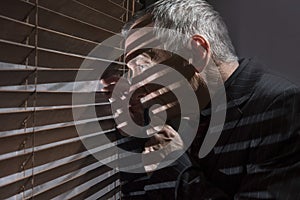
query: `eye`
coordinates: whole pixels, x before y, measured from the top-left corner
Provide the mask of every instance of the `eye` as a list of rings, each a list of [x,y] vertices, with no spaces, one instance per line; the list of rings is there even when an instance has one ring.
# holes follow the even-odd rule
[[[142,54],[146,59],[151,60],[152,60],[154,54],[151,52],[153,51],[149,52],[145,52]]]
[[[138,68],[141,72],[145,71],[146,68],[148,68],[144,65],[139,65],[137,66]]]

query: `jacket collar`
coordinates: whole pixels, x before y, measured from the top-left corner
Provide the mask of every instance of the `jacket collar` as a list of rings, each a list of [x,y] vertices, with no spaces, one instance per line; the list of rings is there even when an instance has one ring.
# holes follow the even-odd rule
[[[255,91],[255,87],[257,83],[260,79],[262,75],[262,70],[263,66],[256,61],[256,59],[242,59],[238,68],[232,75],[225,83],[225,90],[227,99],[227,103],[225,123],[222,130],[220,137],[217,142],[213,151],[212,151],[203,159],[204,163],[210,163],[211,166],[215,166],[218,161],[219,156],[215,157],[214,154],[220,154],[223,150],[224,146],[228,143],[228,141],[231,136],[231,132],[234,131],[238,123],[243,115],[243,106]],[[203,142],[201,148],[206,146],[212,140],[219,135],[211,134],[206,134]],[[209,107],[200,111],[201,117],[207,118],[211,116],[211,108]],[[214,168],[215,167],[211,167],[207,174],[211,174]],[[219,95],[223,95],[217,93],[216,98]],[[219,111],[213,111],[217,113]],[[218,110],[218,108],[215,109]]]
[[[226,95],[227,101],[227,108],[238,106],[242,111],[242,106],[244,102],[248,100],[253,93],[256,84],[262,75],[262,70],[264,66],[258,62],[256,58],[250,59],[244,58],[239,61],[240,65],[224,84],[225,88]],[[201,116],[205,118],[211,116],[211,108],[209,104],[207,107],[200,112]],[[216,98],[221,95],[225,95],[221,93],[217,93]]]
[[[238,106],[239,106],[245,102],[253,94],[256,85],[259,81],[262,75],[262,70],[264,66],[258,62],[256,58],[252,58],[254,59],[244,59],[240,60],[240,64],[238,68],[232,75],[225,83],[225,85],[226,95],[228,99],[228,103],[232,101]]]

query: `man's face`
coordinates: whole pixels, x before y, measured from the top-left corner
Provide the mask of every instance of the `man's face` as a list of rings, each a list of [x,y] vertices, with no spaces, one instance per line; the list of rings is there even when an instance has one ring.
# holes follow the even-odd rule
[[[128,35],[125,42],[125,47],[126,51],[125,60],[127,65],[132,72],[132,78],[136,77],[144,72],[149,69],[154,67],[155,65],[160,64],[171,67],[175,68],[182,68],[183,66],[188,64],[188,62],[179,56],[176,56],[167,49],[164,49],[163,45],[165,42],[157,37],[153,27],[152,17],[149,13],[140,18],[132,25]],[[160,74],[158,71],[157,73],[158,77]]]
[[[205,61],[200,56],[204,49],[198,48],[200,46],[195,47],[195,42],[191,41],[187,42],[184,47],[180,47],[178,52],[174,53],[164,48],[164,45],[168,39],[173,40],[172,35],[176,33],[171,31],[173,30],[161,29],[164,31],[168,31],[162,35],[164,39],[159,39],[156,35],[157,30],[154,31],[152,19],[151,15],[147,14],[139,19],[132,25],[127,38],[126,37],[125,46],[126,52],[125,56],[125,60],[127,65],[132,72],[131,76],[132,78],[136,77],[151,68],[158,64],[161,64],[175,69],[188,79],[190,78],[191,72],[193,76],[196,72],[198,76],[203,69]],[[183,37],[183,34],[179,36],[179,37]]]
[[[148,27],[146,30],[142,29],[133,30],[133,33],[128,36],[125,43],[126,54],[125,55],[125,61],[128,67],[131,71],[131,77],[133,80],[136,79],[139,81],[146,78],[151,75],[153,77],[159,78],[164,75],[160,70],[159,72],[157,65],[162,65],[176,70],[189,80],[196,72],[194,68],[190,65],[188,61],[175,53],[171,52],[167,50],[162,47],[162,43],[154,34]]]
[[[152,48],[156,42],[159,42],[155,38],[148,35],[141,29],[128,36],[126,40],[125,47],[128,51],[125,56],[125,60],[127,65],[132,73],[130,77],[134,79],[143,73],[151,68],[155,67],[155,65],[164,63],[172,58],[172,53],[166,51],[161,49]],[[157,74],[159,77],[159,72]]]
[[[128,67],[131,71],[132,84],[139,83],[138,86],[144,88],[147,93],[152,93],[153,96],[159,96],[161,101],[170,103],[171,101],[167,95],[160,95],[159,87],[153,89],[153,85],[147,85],[147,81],[149,77],[156,79],[156,82],[163,82],[168,79],[168,75],[162,71],[160,71],[158,65],[162,65],[174,69],[180,73],[184,78],[190,82],[190,84],[195,91],[198,89],[197,96],[209,96],[206,87],[206,85],[197,69],[189,62],[189,58],[184,59],[184,58],[163,48],[162,45],[164,42],[157,38],[151,27],[154,27],[150,19],[149,21],[150,16],[146,16],[133,25],[131,30],[128,35],[125,42],[125,50],[126,48],[125,60]],[[195,58],[196,51],[194,51],[188,44],[184,52]],[[139,27],[140,24],[146,25],[146,27]],[[174,84],[180,85],[180,79],[177,83]],[[200,87],[205,89],[199,92]],[[203,105],[207,105],[206,99]],[[151,22],[148,25],[145,21]],[[200,57],[196,59],[199,61]],[[132,88],[135,90],[138,88]],[[153,93],[156,89],[157,91]]]

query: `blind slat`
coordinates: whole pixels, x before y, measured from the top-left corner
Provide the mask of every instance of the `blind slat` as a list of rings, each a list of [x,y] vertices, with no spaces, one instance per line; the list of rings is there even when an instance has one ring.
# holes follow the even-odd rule
[[[122,19],[122,18],[125,14],[126,13],[126,9],[125,8],[120,6],[121,5],[114,4],[114,3],[107,0],[105,0],[105,4],[103,1],[85,0],[75,0],[82,3],[86,5],[94,8],[100,11],[110,15],[114,16],[115,18]]]
[[[70,198],[73,200],[80,200],[85,199],[98,192],[104,188],[108,185],[109,185],[114,182],[118,180],[119,176],[115,174],[115,175],[112,176],[97,184],[91,187],[87,190],[79,194],[74,197]],[[113,194],[115,194],[117,190],[113,189]],[[108,197],[106,193],[105,196],[107,196],[109,199],[109,195]],[[120,187],[118,186],[117,186],[118,188]]]
[[[60,177],[64,175],[75,171],[93,164],[100,161],[95,159],[92,155],[88,155],[90,156],[83,157],[67,163],[63,163],[63,164],[58,166],[35,174],[35,184],[36,186],[41,185],[48,182],[52,180]],[[30,183],[32,177],[30,176],[29,176],[11,183],[0,188],[0,195],[1,199],[8,198],[16,194],[20,194],[23,190],[27,190],[32,187],[31,182]],[[112,151],[108,151],[110,150],[108,149],[105,150],[100,152],[102,153],[108,156],[108,157],[113,156]],[[106,166],[106,170],[103,170],[103,174],[104,173],[110,170],[110,168]],[[104,165],[103,168],[105,168]]]
[[[72,142],[47,148],[41,150],[35,151],[34,156],[34,163],[31,162],[32,158],[32,153],[30,152],[10,158],[4,159],[0,161],[0,166],[1,170],[0,173],[0,177],[4,177],[12,174],[21,172],[24,170],[30,169],[34,167],[40,166],[44,164],[51,163],[51,162],[84,152],[86,148],[79,139],[76,141]],[[87,139],[90,142],[94,142],[93,144],[94,148],[98,147],[105,144],[104,138],[107,137],[103,134],[93,136]],[[109,148],[108,154],[117,154],[117,148]],[[101,151],[101,158],[106,158],[107,154]]]
[[[35,184],[38,185],[45,183],[59,177],[69,173],[73,171],[77,170],[94,163],[98,161],[91,155],[80,159],[76,160],[60,166],[52,169],[45,172],[39,173],[35,175]],[[1,199],[8,198],[12,196],[20,193],[30,188],[31,186],[31,182],[30,182],[32,178],[31,176],[25,178],[1,187],[0,188],[0,197]]]
[[[99,74],[95,74],[95,71],[91,69],[82,70],[72,69],[41,69],[43,68],[38,69],[38,77],[35,81],[35,69],[17,69],[13,67],[21,66],[25,68],[26,67],[22,65],[6,64],[2,66],[11,67],[11,69],[0,69],[0,86],[9,86],[26,85],[24,84],[30,85],[37,83],[37,84],[58,83],[72,82],[79,81],[79,82],[84,81],[95,81],[100,79]],[[111,64],[103,74],[104,76],[109,73],[110,74],[120,75],[124,72],[124,67],[120,65],[116,64]],[[76,77],[79,72],[80,76]]]
[[[18,0],[11,0],[7,1],[2,1],[1,3],[0,10],[0,14],[6,16],[22,21],[26,20],[26,18],[33,10],[34,8],[35,7],[30,4],[25,4],[25,3]]]
[[[34,145],[39,146],[43,145],[57,142],[74,138],[78,137],[77,129],[74,125],[68,125],[68,126],[53,128],[34,132],[28,132],[21,134],[17,134],[5,137],[0,138],[1,149],[0,150],[0,154],[4,154],[9,153],[15,151],[19,151],[23,149],[27,149],[32,147],[33,143],[33,136],[34,138]],[[106,131],[114,129],[115,125],[114,120],[102,120],[100,121],[91,122],[78,125],[76,126],[85,132],[83,133],[86,135],[97,133],[97,128],[100,124],[102,131]]]
[[[78,77],[77,81],[93,81],[98,79],[94,74],[94,70],[82,70],[80,71],[76,69],[39,69],[38,72],[38,78],[36,83],[39,84],[54,83],[75,82],[76,77],[79,72],[82,76],[82,78]],[[0,68],[0,86],[8,86],[25,85],[26,83],[29,85],[35,84],[35,70],[33,69],[14,69],[13,70],[13,65],[5,65],[6,66],[11,66],[12,68],[11,70],[6,69],[2,70]]]
[[[120,192],[121,188],[122,187],[116,187],[116,188],[110,191],[103,196],[98,199],[99,200],[106,200],[112,197],[117,193]]]
[[[87,104],[87,99],[92,99],[93,96],[95,96],[95,103],[101,103],[108,102],[108,99],[105,93],[99,92],[95,93],[81,92],[76,93],[68,92],[50,92],[44,91],[46,92],[22,91],[0,91],[0,108],[10,108],[25,107],[25,103],[28,107],[32,107],[34,105],[38,107],[45,106],[63,106],[72,105],[72,96],[78,99],[82,99],[79,101],[73,102],[73,105]],[[34,102],[36,97],[38,99]]]
[[[129,9],[131,12],[141,10],[141,9],[143,6],[139,1],[131,0],[129,0]],[[119,5],[119,6],[126,7],[127,7],[127,2],[123,0],[106,0],[104,1],[109,1]]]
[[[13,63],[18,64],[23,64],[28,56],[30,56],[31,60],[31,63],[33,63],[33,57],[29,55],[34,51],[34,48],[32,46],[20,45],[13,43],[1,40],[0,41],[0,53],[1,51],[0,58],[1,62]]]
[[[40,194],[34,196],[34,199],[41,200],[52,198],[60,194],[68,191],[73,189],[73,188],[101,175],[106,172],[107,168],[102,166],[98,168],[90,171],[85,174],[82,176],[76,178],[61,185],[56,186],[56,187],[49,190]],[[119,178],[118,174],[114,174],[105,181],[98,184],[102,184],[104,188],[106,185],[104,184],[110,183],[110,184],[114,182]]]
[[[6,40],[17,42],[21,42],[19,43],[25,42],[26,38],[30,35],[34,28],[34,26],[27,23],[26,23],[9,18],[2,15],[0,17],[0,24],[2,29],[0,32],[0,38]]]
[[[102,45],[101,46],[97,43],[84,40],[74,37],[70,35],[62,34],[48,30],[44,29],[40,29],[39,36],[39,47],[47,49],[55,50],[64,52],[69,53],[81,55],[85,56],[89,56],[97,58],[102,58],[108,60],[114,59],[118,58],[118,55],[122,55],[124,51],[122,51],[124,50],[119,48]],[[90,54],[97,46],[97,50],[98,54],[92,53],[94,54]],[[105,39],[104,37],[103,40]]]
[[[63,33],[72,34],[72,32],[75,36],[97,42],[102,42],[104,38],[106,39],[117,33],[121,31],[116,32],[96,26],[74,18],[49,10],[42,7],[40,7],[39,14],[39,26],[58,31]],[[53,23],[57,21],[58,19],[61,23]],[[121,28],[120,26],[119,29]]]
[[[77,54],[82,55],[88,55],[99,43],[79,38],[69,34],[65,34],[48,29],[39,26],[38,46],[43,48],[55,50]],[[34,45],[34,34],[32,34],[34,29],[33,25],[2,16],[0,14],[0,26],[4,29],[0,33],[0,39],[21,43],[25,44],[27,36],[29,44]],[[116,55],[121,54],[124,50],[113,47],[110,47],[102,45],[101,47],[102,49],[101,55],[98,55],[99,59],[101,57],[105,58],[111,55]]]
[[[38,53],[39,57],[38,62],[38,66],[42,67],[57,68],[72,68],[72,69],[81,67],[84,60],[89,64],[84,66],[92,68],[106,66],[112,63],[120,63],[112,61],[93,58],[87,58],[83,56],[50,50],[48,49],[38,48]],[[0,61],[17,64],[24,64],[28,56],[29,59],[29,65],[34,65],[34,55],[35,57],[34,51],[35,51],[33,46],[13,42],[2,40],[0,38],[0,51],[2,52],[0,55]]]
[[[120,32],[122,26],[114,24],[109,24],[113,27],[107,29],[90,24],[84,21],[79,20],[59,13],[60,12],[53,11],[39,6],[39,26],[49,29],[68,34],[70,35],[74,35],[81,38],[86,39],[99,43],[113,35]],[[18,6],[22,9],[23,8],[27,10],[22,12],[21,16],[19,16],[15,13],[20,11],[19,10],[15,10],[13,6],[9,3],[1,4],[0,14],[7,17],[21,21],[25,22],[27,14],[29,18],[29,22],[34,23],[34,13],[35,6],[33,3],[22,1],[12,0]],[[111,31],[117,29],[119,31]],[[102,22],[101,18],[98,20]]]
[[[114,18],[109,14],[105,14],[100,12],[96,12],[95,9],[91,9],[88,7],[76,1],[70,0],[62,0],[58,2],[56,2],[52,0],[39,0],[39,5],[46,8],[50,9],[63,14],[89,23],[108,30],[115,32],[120,32],[120,28],[122,27],[124,23],[120,19]]]
[[[67,196],[75,198],[97,197],[103,194],[102,199],[111,197],[120,191],[120,186],[110,187],[120,178],[118,173],[106,178],[111,169],[98,162],[86,149],[82,142],[88,142],[97,155],[103,159],[110,160],[116,167],[118,163],[117,157],[117,150],[114,146],[121,137],[115,128],[110,104],[105,93],[97,92],[95,99],[91,98],[93,93],[79,91],[90,91],[91,82],[86,83],[86,90],[83,86],[85,81],[99,81],[99,74],[98,70],[110,65],[104,76],[111,74],[123,74],[125,70],[124,63],[117,61],[122,59],[117,57],[123,53],[121,35],[111,46],[104,46],[92,55],[88,55],[94,48],[108,38],[120,32],[125,20],[130,16],[134,1],[124,4],[107,0],[100,1],[88,0],[63,0],[56,2],[49,0],[11,0],[1,2],[0,11],[0,25],[2,29],[0,33],[0,119],[1,123],[0,132],[0,142],[3,146],[0,150],[0,199],[9,198],[41,199]],[[79,79],[78,92],[72,93],[70,89],[79,71],[84,76]],[[74,122],[74,111],[81,116],[80,121]],[[71,101],[74,95],[83,99],[75,103]],[[78,129],[83,130],[84,137],[78,137]],[[83,70],[79,69],[85,60],[87,69]],[[114,189],[105,194],[108,188]],[[75,188],[75,193],[69,194]],[[101,179],[97,178],[102,175]]]
[[[64,123],[73,121],[73,112],[80,114],[81,120],[89,119],[93,119],[94,110],[96,111],[97,117],[111,116],[111,105],[98,105],[96,106],[88,106],[72,108],[73,107],[63,108],[49,108],[35,111],[31,110],[23,110],[15,112],[10,112],[0,113],[0,121],[3,123],[0,127],[0,131],[5,131],[22,129],[26,127],[29,128],[35,126],[41,126],[53,124]],[[33,118],[33,114],[35,114],[35,123]]]

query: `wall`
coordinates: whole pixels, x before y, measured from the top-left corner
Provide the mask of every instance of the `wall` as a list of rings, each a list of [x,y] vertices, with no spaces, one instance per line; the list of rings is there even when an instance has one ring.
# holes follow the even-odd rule
[[[244,57],[251,57],[256,56],[261,60],[269,67],[277,71],[287,78],[300,85],[299,71],[300,69],[299,63],[300,63],[299,49],[300,41],[300,28],[298,20],[300,17],[299,7],[300,9],[300,1],[294,0],[228,0],[224,1],[218,0],[212,0],[210,1],[221,14],[229,27],[230,33],[239,56]]]

